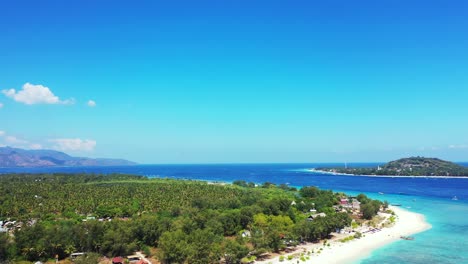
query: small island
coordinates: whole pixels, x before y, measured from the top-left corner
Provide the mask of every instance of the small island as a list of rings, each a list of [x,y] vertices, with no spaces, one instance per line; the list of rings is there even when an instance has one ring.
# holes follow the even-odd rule
[[[349,167],[341,168],[317,168],[312,170],[315,171],[334,174],[349,175],[380,176],[415,176],[438,177],[468,177],[468,168],[452,162],[446,161],[436,158],[414,157],[404,158],[394,161],[392,161],[384,165],[370,168]]]

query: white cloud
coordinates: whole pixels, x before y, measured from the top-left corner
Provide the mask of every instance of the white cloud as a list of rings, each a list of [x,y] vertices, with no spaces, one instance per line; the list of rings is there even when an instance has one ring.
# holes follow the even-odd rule
[[[468,145],[462,144],[460,145],[449,145],[449,148],[452,149],[468,149]]]
[[[31,142],[6,133],[5,131],[0,131],[0,147],[4,146],[8,146],[12,147],[30,149],[53,149],[63,151],[93,151],[96,145],[96,141],[92,140],[75,138],[76,139],[68,139],[64,138],[47,140],[48,141],[35,142]]]
[[[22,90],[18,91],[14,89],[6,89],[1,91],[5,96],[9,97],[18,102],[30,105],[35,104],[73,104],[75,99],[60,100],[59,96],[55,96],[49,88],[42,85],[36,85],[27,83],[23,85]]]
[[[4,131],[0,131],[0,140],[3,142],[0,142],[0,145],[3,146],[19,147],[23,147],[29,143],[27,140],[21,139],[15,136],[9,135]]]
[[[3,108],[4,105],[2,104],[4,103],[0,103],[0,108]]]
[[[419,150],[422,151],[435,151],[440,149],[440,148],[436,146],[433,146],[429,147],[420,147]]]
[[[96,141],[87,139],[83,140],[78,138],[72,139],[61,138],[63,139],[53,139],[49,141],[56,143],[53,147],[54,149],[64,151],[93,151],[96,145]]]
[[[10,145],[15,146],[21,146],[28,143],[28,141],[21,139],[18,138],[14,136],[6,136],[5,138],[5,142]]]
[[[23,148],[29,144],[29,143],[27,140],[21,139],[15,136],[7,135],[7,133],[3,131],[0,131],[0,135],[3,142],[0,142],[3,145],[14,147]]]
[[[91,107],[95,107],[96,106],[96,102],[92,100],[89,100],[87,103],[88,106]]]
[[[35,149],[33,150],[41,149],[43,148],[41,144],[38,144],[34,143],[29,145],[29,149]]]

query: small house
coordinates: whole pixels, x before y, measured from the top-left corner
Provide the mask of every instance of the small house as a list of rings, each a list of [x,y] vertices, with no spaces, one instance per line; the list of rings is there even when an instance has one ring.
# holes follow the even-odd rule
[[[307,219],[308,221],[312,221],[317,218],[320,217],[326,217],[326,214],[324,213],[317,213],[319,214],[314,214],[310,215]]]
[[[141,259],[140,256],[136,255],[129,255],[131,256],[127,256],[127,259],[129,263],[135,263]]]
[[[120,257],[114,257],[112,260],[112,264],[124,264],[124,260],[123,258],[119,256]]]
[[[354,199],[353,198],[352,203],[351,205],[353,209],[359,210],[360,208],[360,202],[358,200]]]
[[[83,256],[86,254],[83,252],[78,252],[70,254],[70,259],[74,260],[75,259],[81,256]]]

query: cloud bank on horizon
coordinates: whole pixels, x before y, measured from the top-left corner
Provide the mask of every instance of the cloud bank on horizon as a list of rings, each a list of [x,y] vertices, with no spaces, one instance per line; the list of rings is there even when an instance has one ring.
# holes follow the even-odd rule
[[[83,152],[93,152],[97,144],[95,140],[88,139],[72,138],[61,138],[41,140],[44,142],[42,143],[32,142],[19,137],[14,135],[11,135],[4,131],[0,129],[0,147],[4,147],[6,146],[19,148],[32,149],[51,149],[60,151]]]
[[[52,148],[56,150],[67,151],[93,151],[96,145],[96,141],[87,139],[71,138],[63,138],[59,139],[52,139],[48,141],[55,143],[52,147]]]

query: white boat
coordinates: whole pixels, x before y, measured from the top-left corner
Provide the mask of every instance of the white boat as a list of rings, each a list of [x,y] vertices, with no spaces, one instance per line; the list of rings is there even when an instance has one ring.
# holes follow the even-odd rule
[[[452,200],[458,200],[457,196],[453,196],[455,197],[452,197]]]

